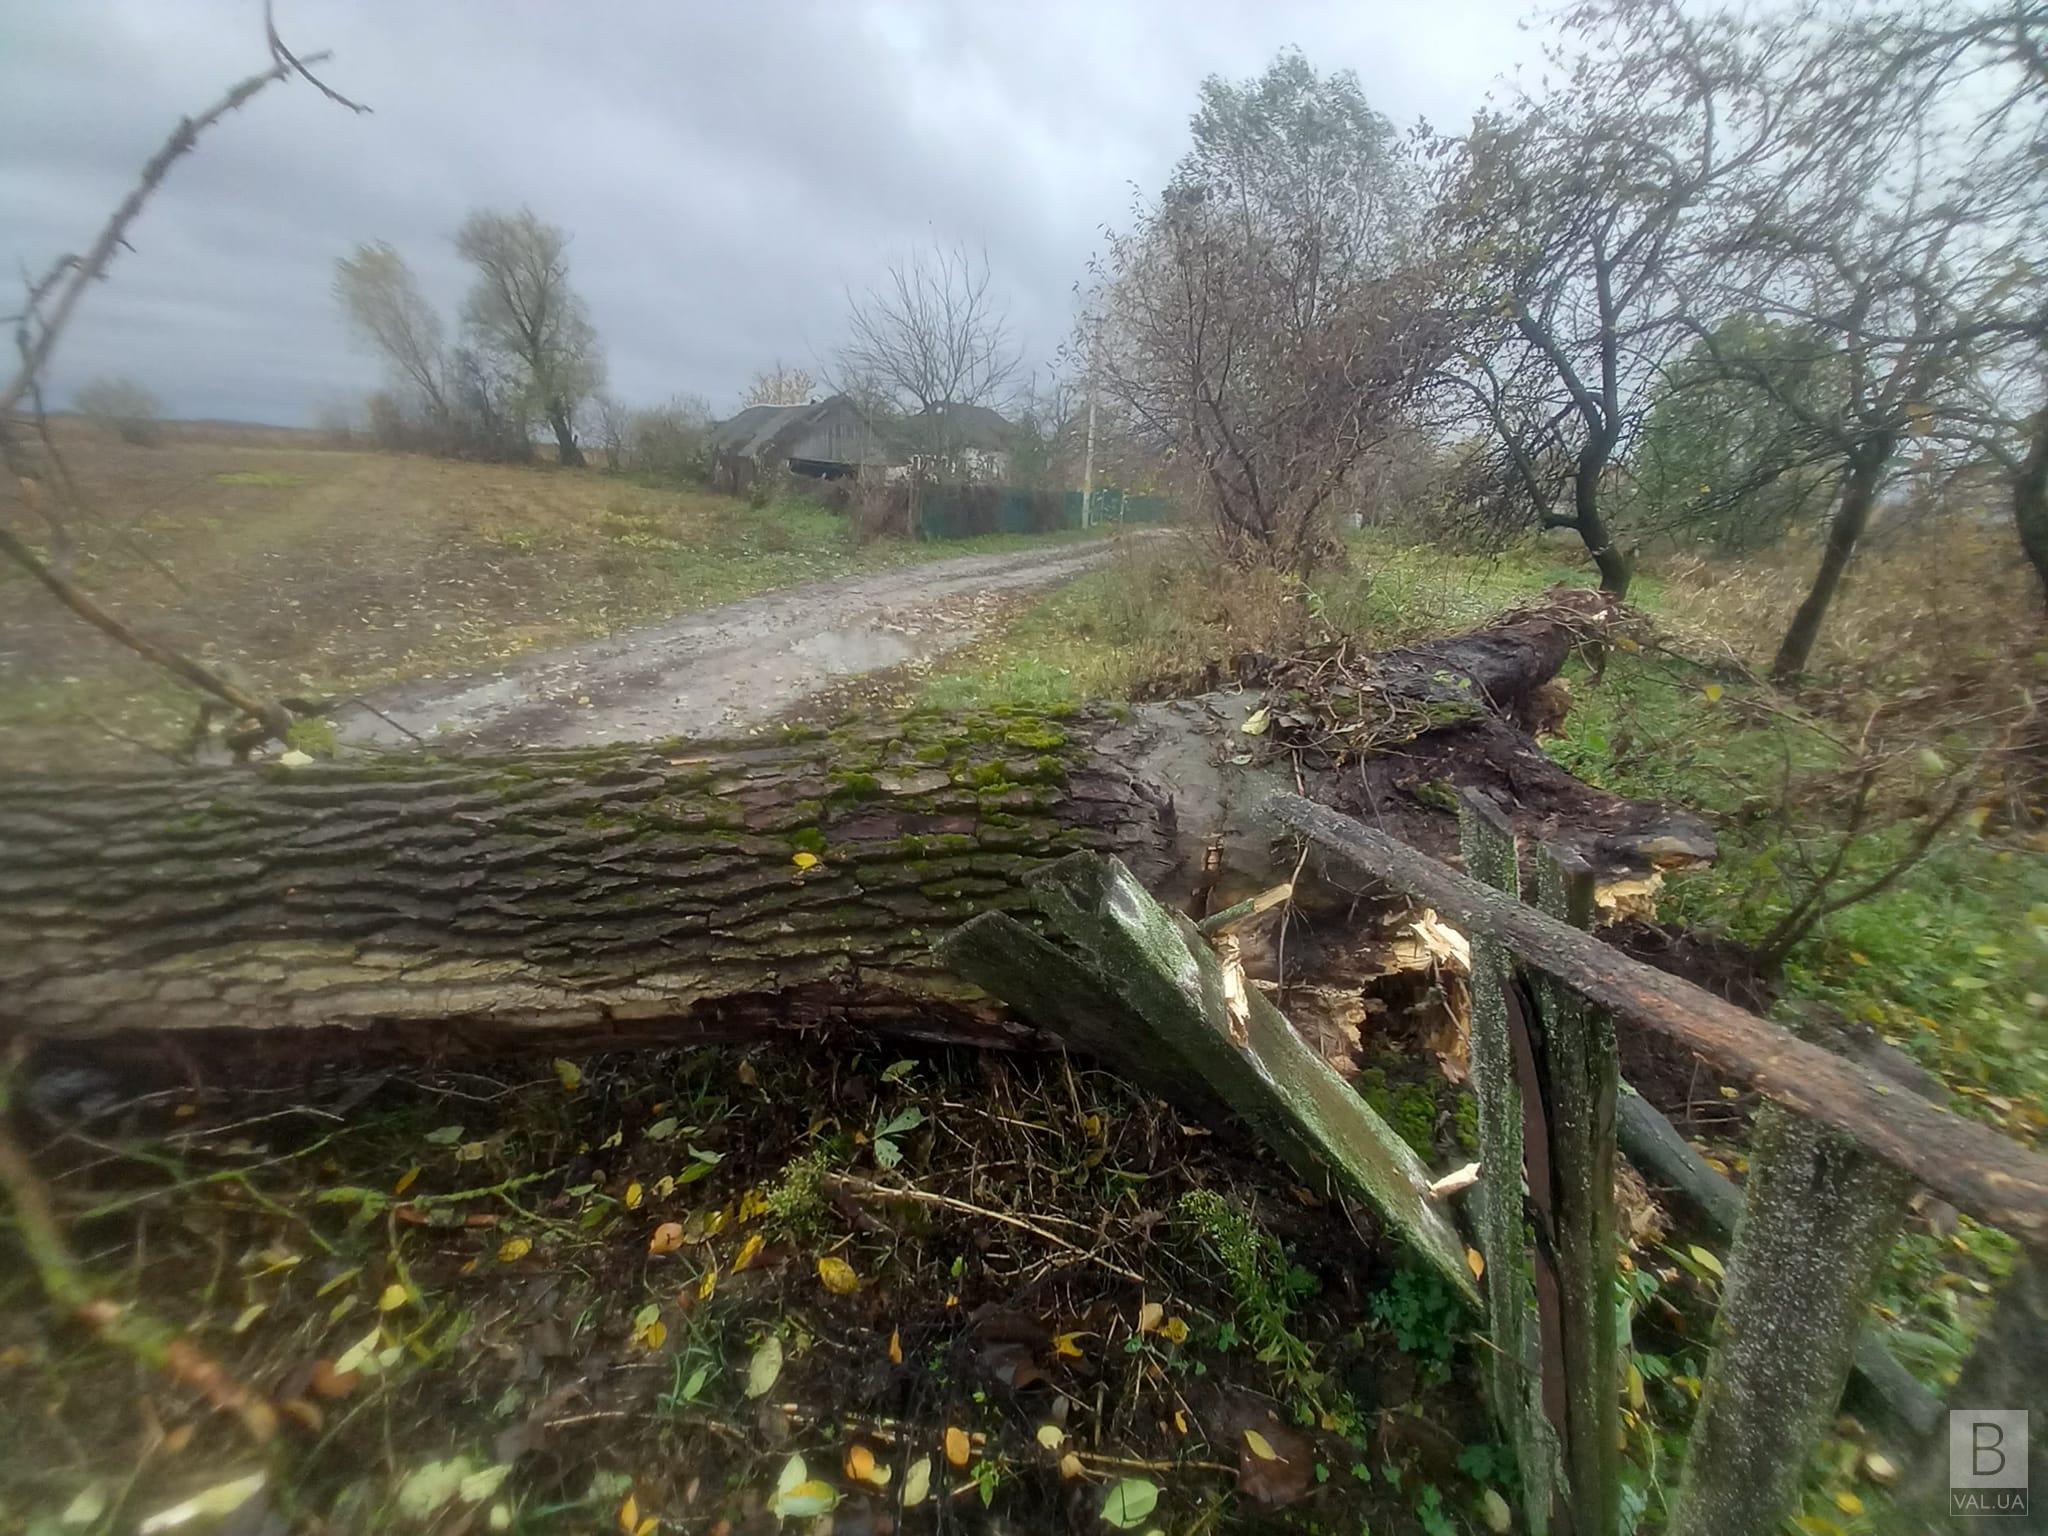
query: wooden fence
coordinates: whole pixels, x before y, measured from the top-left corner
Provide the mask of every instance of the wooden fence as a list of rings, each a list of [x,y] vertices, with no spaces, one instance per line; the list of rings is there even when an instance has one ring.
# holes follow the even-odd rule
[[[1795,1506],[1806,1462],[1837,1410],[1877,1274],[1917,1186],[2041,1250],[2048,1245],[2048,1160],[1861,1067],[1592,938],[1593,878],[1572,856],[1539,851],[1533,904],[1523,901],[1514,833],[1491,802],[1469,793],[1461,805],[1462,874],[1377,831],[1298,796],[1276,796],[1272,813],[1324,853],[1433,908],[1472,939],[1471,1077],[1478,1105],[1481,1167],[1476,1218],[1491,1349],[1486,1377],[1496,1414],[1520,1462],[1527,1529],[1604,1536],[1619,1529],[1619,1299],[1613,1189],[1618,1095],[1617,1020],[1676,1042],[1768,1101],[1759,1113],[1708,1370],[1669,1529],[1676,1536],[1773,1536]]]

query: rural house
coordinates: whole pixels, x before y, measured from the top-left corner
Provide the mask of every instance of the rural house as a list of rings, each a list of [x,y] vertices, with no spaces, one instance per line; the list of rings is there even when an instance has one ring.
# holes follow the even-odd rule
[[[944,479],[1000,481],[1008,474],[1015,428],[999,412],[982,405],[942,403],[918,412],[905,423],[905,433],[912,446],[911,463]]]
[[[906,455],[879,425],[847,395],[839,394],[819,402],[790,406],[754,405],[713,426],[710,437],[713,484],[735,492],[746,489],[762,472],[784,470],[797,475],[828,479],[849,476],[864,467],[890,467],[903,465]]]

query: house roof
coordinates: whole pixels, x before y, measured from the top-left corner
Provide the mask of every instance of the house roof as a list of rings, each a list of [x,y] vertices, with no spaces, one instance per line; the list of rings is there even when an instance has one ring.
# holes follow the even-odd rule
[[[726,421],[713,425],[710,436],[713,449],[745,457],[757,457],[760,450],[789,429],[800,425],[822,411],[825,402],[790,406],[757,405],[744,408]]]
[[[1015,433],[1012,424],[998,412],[986,406],[975,404],[941,403],[923,410],[910,419],[910,427],[920,440],[944,440],[959,447],[995,451],[1009,448]]]
[[[803,406],[751,406],[712,428],[710,442],[715,453],[763,462],[781,458],[804,459],[829,463],[901,463],[899,446],[889,425],[869,419],[844,393]]]

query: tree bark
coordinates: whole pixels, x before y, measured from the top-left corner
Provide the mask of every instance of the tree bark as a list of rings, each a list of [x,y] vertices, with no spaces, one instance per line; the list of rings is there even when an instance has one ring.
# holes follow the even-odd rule
[[[561,403],[557,402],[550,406],[549,419],[558,443],[558,462],[565,467],[584,467],[586,461],[578,445],[565,408]]]
[[[323,765],[64,777],[0,776],[0,1029],[105,1053],[108,1039],[236,1043],[235,1050],[447,1052],[495,1047],[675,1043],[844,1021],[946,1040],[1021,1043],[1029,1034],[933,961],[931,941],[978,912],[1021,905],[1027,873],[1081,848],[1116,854],[1166,900],[1191,908],[1286,876],[1253,805],[1293,777],[1291,766],[1234,763],[1254,740],[1235,729],[1260,700],[1243,693],[1053,720],[1011,713],[893,716],[744,743],[675,743],[482,759],[370,758]],[[1402,743],[1398,758],[1493,786],[1526,771],[1488,753],[1542,754],[1508,723],[1559,665],[1585,616],[1566,607],[1376,660],[1386,694],[1425,702],[1463,675],[1467,712]],[[1574,835],[1604,869],[1639,868],[1666,855],[1674,827],[1690,847],[1712,847],[1699,823],[1579,785],[1553,768],[1530,824],[1553,842]],[[1322,768],[1306,769],[1331,799],[1367,805],[1422,839],[1456,830],[1415,779]],[[1575,824],[1557,780],[1578,790]]]
[[[2012,492],[2013,517],[2022,547],[2041,584],[2044,600],[2048,602],[2048,407],[2044,407],[2030,419],[2028,450],[2013,475]]]
[[[1852,458],[1834,517],[1831,521],[1820,565],[1807,595],[1796,612],[1770,668],[1770,679],[1781,684],[1795,680],[1805,671],[1822,624],[1858,544],[1868,525],[1894,444],[1887,438],[1862,446]]]
[[[1573,524],[1593,558],[1600,577],[1600,589],[1618,600],[1625,598],[1633,575],[1633,563],[1625,552],[1618,547],[1599,507],[1599,485],[1611,455],[1611,444],[1591,444],[1581,456],[1574,482],[1574,511]]]

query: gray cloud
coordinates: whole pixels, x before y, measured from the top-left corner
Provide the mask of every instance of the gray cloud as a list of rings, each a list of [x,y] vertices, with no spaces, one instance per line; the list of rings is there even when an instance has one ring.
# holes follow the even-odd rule
[[[448,238],[470,207],[525,203],[574,232],[573,274],[607,346],[614,392],[635,402],[691,389],[726,407],[755,366],[823,361],[837,342],[847,287],[865,287],[888,258],[932,239],[984,247],[1030,360],[1047,363],[1070,327],[1074,289],[1104,225],[1125,219],[1134,187],[1156,188],[1183,149],[1197,82],[1208,73],[1249,76],[1290,43],[1322,69],[1354,68],[1375,103],[1397,121],[1460,122],[1533,45],[1514,23],[1526,0],[1444,0],[1425,6],[1227,3],[1027,4],[602,4],[281,0],[281,24],[296,47],[333,49],[332,83],[376,109],[354,118],[299,84],[266,92],[175,169],[106,284],[93,291],[52,372],[56,398],[95,374],[123,371],[149,384],[176,413],[295,424],[377,382],[377,366],[351,345],[328,294],[333,260],[363,239],[390,239],[452,320],[466,283]],[[173,123],[263,62],[259,5],[198,0],[18,0],[0,19],[0,258],[32,269],[85,242]]]

